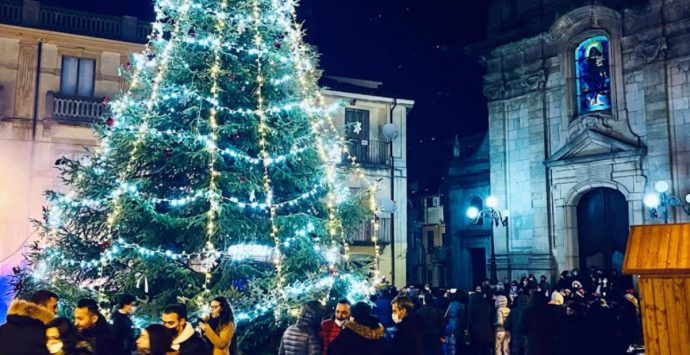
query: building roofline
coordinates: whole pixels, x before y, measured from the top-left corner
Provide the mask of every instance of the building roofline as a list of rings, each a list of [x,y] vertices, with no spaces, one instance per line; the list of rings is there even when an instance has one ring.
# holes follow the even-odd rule
[[[58,39],[62,39],[69,41],[69,45],[95,47],[100,43],[110,45],[102,50],[118,50],[124,53],[131,52],[136,52],[144,49],[145,45],[138,43],[93,36],[76,34],[73,33],[42,29],[18,25],[0,24],[0,32],[3,38],[30,39],[37,41],[42,41],[47,38]]]
[[[414,100],[395,98],[379,96],[362,94],[331,90],[329,89],[323,89],[320,91],[324,94],[332,96],[337,96],[347,98],[352,98],[370,101],[377,102],[387,103],[392,104],[397,101],[397,104],[409,107],[413,107],[415,103]]]

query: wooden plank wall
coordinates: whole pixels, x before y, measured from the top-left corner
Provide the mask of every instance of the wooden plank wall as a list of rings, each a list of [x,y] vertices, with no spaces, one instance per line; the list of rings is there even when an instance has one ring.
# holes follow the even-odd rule
[[[681,276],[671,277],[642,276],[639,281],[641,297],[642,319],[643,324],[646,355],[690,355],[690,275]]]

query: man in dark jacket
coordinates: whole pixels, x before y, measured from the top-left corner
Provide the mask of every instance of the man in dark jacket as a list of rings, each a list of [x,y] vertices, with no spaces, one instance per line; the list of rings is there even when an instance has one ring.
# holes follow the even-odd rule
[[[297,323],[287,328],[281,340],[278,355],[321,355],[321,342],[319,334],[320,323],[324,313],[324,307],[319,301],[309,301],[302,306]]]
[[[418,316],[414,313],[414,303],[409,297],[403,296],[398,296],[392,300],[392,319],[398,326],[391,343],[391,354],[398,355],[424,355],[420,328],[420,322]]]
[[[92,299],[80,299],[74,312],[75,322],[76,327],[81,334],[89,343],[94,350],[94,355],[114,355],[114,343],[112,335],[112,329],[105,319],[105,317],[101,314],[96,301]]]
[[[367,303],[359,302],[351,307],[352,321],[346,321],[343,329],[329,348],[328,355],[384,355],[386,348],[384,337],[384,327],[379,322],[377,318],[371,315],[371,308]]]
[[[175,334],[171,348],[181,355],[212,355],[212,350],[208,345],[194,329],[187,319],[187,307],[183,304],[173,304],[165,307],[162,317],[162,323],[166,328],[174,330]]]
[[[526,341],[523,329],[522,328],[522,317],[525,309],[528,307],[530,299],[529,295],[523,293],[518,296],[516,302],[516,306],[511,311],[505,322],[504,327],[511,335],[511,343],[510,341],[511,354],[516,355],[525,355],[525,345]]]
[[[35,303],[17,299],[12,302],[8,310],[7,323],[0,327],[0,354],[43,355],[49,355],[48,351],[46,347],[45,325],[53,319],[54,315],[46,308]]]
[[[431,294],[426,293],[421,297],[422,299],[423,305],[416,313],[420,321],[422,341],[425,355],[440,355],[442,352],[442,343],[441,339],[444,335],[445,324],[443,315],[433,303],[433,298]]]
[[[589,343],[588,330],[588,325],[584,315],[584,307],[580,304],[572,301],[567,304],[566,315],[558,337],[557,355],[571,355],[590,354],[592,350],[587,347]]]
[[[522,317],[522,327],[527,340],[526,352],[530,355],[553,355],[556,351],[557,339],[560,329],[564,312],[560,306],[547,304],[547,299],[543,293],[535,293],[532,297],[532,305],[525,310]]]
[[[112,317],[113,327],[113,336],[115,343],[115,354],[120,355],[129,355],[136,350],[136,348],[133,323],[130,317],[136,310],[136,297],[126,294],[121,296],[117,311],[113,313]]]
[[[494,339],[494,331],[492,325],[492,321],[494,314],[493,308],[490,303],[488,295],[481,292],[475,292],[470,295],[468,310],[468,316],[469,328],[471,340],[469,353],[473,355],[489,355],[492,351]]]

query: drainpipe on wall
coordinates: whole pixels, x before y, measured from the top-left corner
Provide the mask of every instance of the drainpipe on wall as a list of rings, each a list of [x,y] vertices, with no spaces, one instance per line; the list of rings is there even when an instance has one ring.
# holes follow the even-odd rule
[[[42,39],[38,43],[37,52],[36,75],[35,80],[34,101],[33,105],[32,128],[32,141],[35,141],[36,135],[39,105],[40,79],[41,70],[42,54]]]
[[[395,212],[391,212],[391,217],[390,229],[391,237],[391,268],[392,285],[395,286],[396,285],[395,270],[395,240],[396,242],[395,233]],[[390,158],[391,172],[390,193],[390,197],[391,201],[395,201],[395,191],[394,193],[395,183],[394,181],[395,177],[395,173],[394,154],[393,145],[394,139],[391,139],[390,144]],[[391,105],[389,113],[389,123],[393,125],[393,116],[394,110],[397,106],[397,99],[393,97],[393,105]]]

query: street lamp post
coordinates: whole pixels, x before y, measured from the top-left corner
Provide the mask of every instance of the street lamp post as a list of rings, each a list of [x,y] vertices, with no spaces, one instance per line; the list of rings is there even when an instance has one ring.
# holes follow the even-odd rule
[[[656,193],[651,193],[646,195],[643,200],[644,205],[648,208],[652,218],[663,218],[666,225],[669,221],[669,211],[671,207],[681,207],[686,214],[690,215],[690,193],[685,196],[685,201],[682,201],[679,197],[668,193],[670,187],[668,182],[662,180],[655,183],[654,186]],[[658,216],[660,211],[663,216]]]
[[[467,217],[475,224],[479,224],[483,218],[490,218],[492,223],[492,229],[490,237],[491,247],[490,274],[490,282],[494,285],[498,283],[495,249],[495,241],[493,229],[495,227],[501,226],[506,227],[506,237],[509,238],[509,211],[505,210],[502,212],[497,209],[498,202],[496,197],[492,196],[486,197],[485,206],[487,207],[480,210],[475,207],[470,207],[467,211]]]

